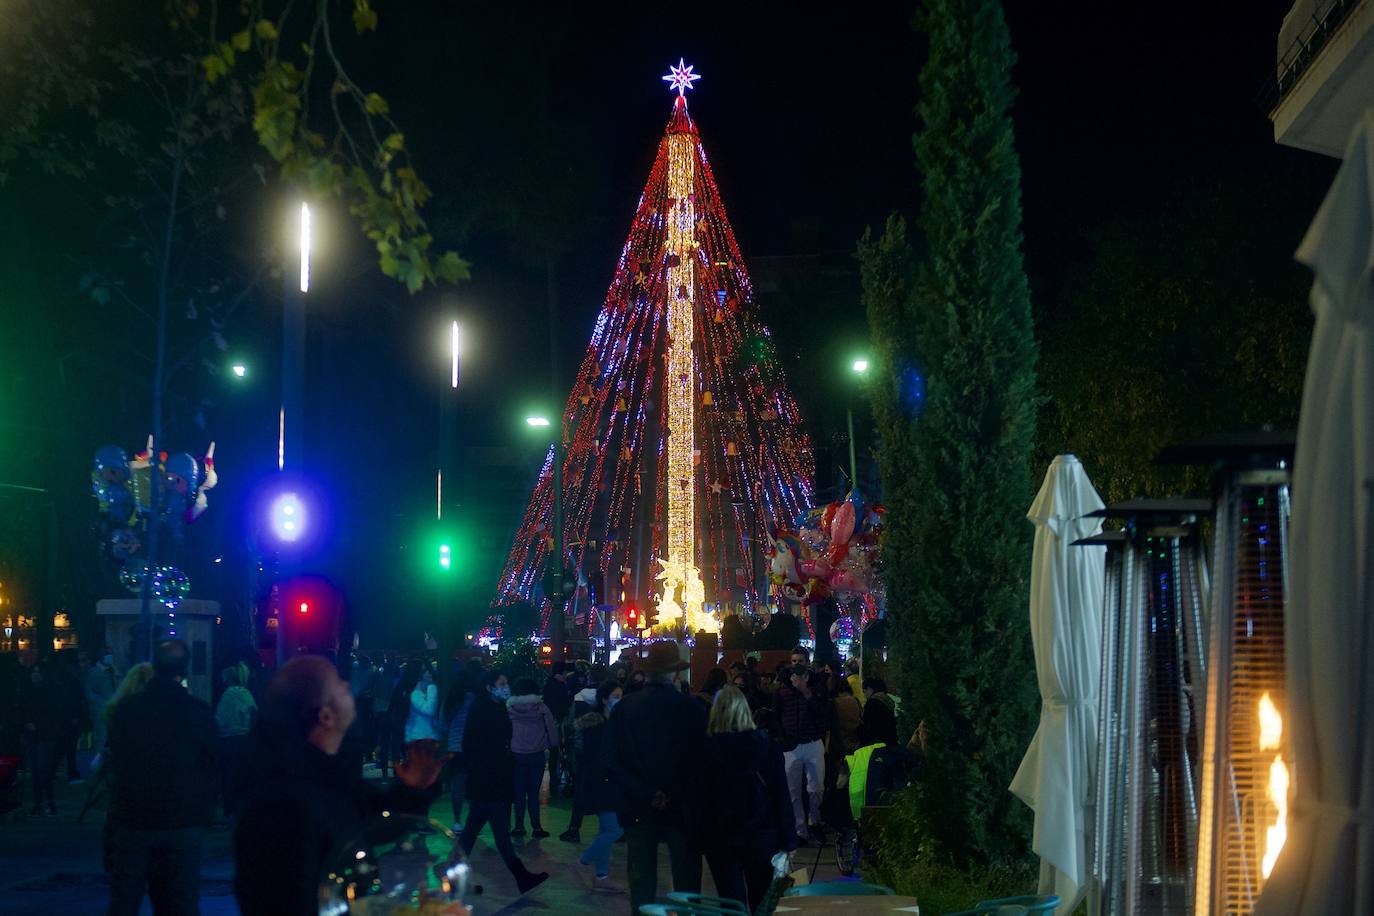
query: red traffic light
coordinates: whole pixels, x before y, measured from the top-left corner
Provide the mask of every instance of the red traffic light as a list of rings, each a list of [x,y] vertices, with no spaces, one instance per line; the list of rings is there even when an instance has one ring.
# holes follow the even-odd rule
[[[637,607],[633,604],[625,605],[625,620],[628,627],[634,628],[638,626],[639,618],[639,612]]]
[[[299,603],[299,607],[298,609],[300,614],[308,614],[310,609],[308,602],[303,601]]]

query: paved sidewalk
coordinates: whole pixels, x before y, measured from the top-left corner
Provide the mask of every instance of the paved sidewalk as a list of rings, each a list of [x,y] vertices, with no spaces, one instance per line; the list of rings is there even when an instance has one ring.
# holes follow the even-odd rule
[[[103,810],[94,810],[80,823],[75,819],[86,798],[86,786],[69,786],[61,779],[57,788],[58,817],[15,818],[12,813],[0,821],[0,913],[6,916],[42,916],[103,913],[108,902],[109,882],[101,867]],[[609,887],[595,887],[594,868],[578,865],[577,858],[595,834],[596,818],[585,818],[579,846],[556,838],[570,824],[571,801],[557,798],[551,806],[546,798],[542,807],[543,826],[554,835],[547,839],[517,843],[517,853],[533,871],[549,871],[551,878],[525,898],[518,897],[514,883],[491,844],[490,831],[483,831],[470,859],[477,883],[482,885],[485,893],[471,899],[476,915],[544,912],[572,916],[607,916],[630,913],[625,880],[625,845],[615,845]],[[208,832],[201,874],[201,913],[205,916],[239,916],[232,894],[233,865],[228,828]],[[833,849],[800,849],[793,860],[796,868],[820,863],[813,881],[837,879]],[[430,814],[441,823],[451,824],[451,806],[446,794],[435,801]],[[665,850],[660,857],[660,894],[672,889]],[[712,893],[709,869],[704,869],[703,892]],[[151,913],[146,901],[142,913]]]

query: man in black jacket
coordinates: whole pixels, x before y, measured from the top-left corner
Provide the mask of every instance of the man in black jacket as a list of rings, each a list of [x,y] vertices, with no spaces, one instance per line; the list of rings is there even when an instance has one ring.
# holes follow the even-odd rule
[[[699,792],[692,775],[699,763],[706,732],[706,714],[701,703],[676,687],[676,674],[687,667],[674,643],[654,642],[636,670],[646,675],[645,688],[625,695],[608,721],[609,737],[602,744],[603,761],[612,783],[619,789],[617,815],[625,832],[631,913],[638,913],[641,906],[657,897],[658,844],[668,846],[674,891],[699,892],[701,888],[701,854],[694,837]]]
[[[830,722],[829,698],[824,689],[824,680],[799,665],[789,670],[787,678],[774,695],[773,710],[787,750],[784,759],[799,840],[804,844],[807,840],[808,808],[813,831],[819,834],[822,829],[820,803],[825,774],[823,738]]]
[[[549,878],[548,872],[531,873],[515,854],[510,839],[512,803],[515,797],[515,759],[510,747],[513,728],[506,704],[511,696],[506,674],[493,669],[485,672],[464,726],[462,749],[468,772],[466,789],[470,813],[459,838],[464,854],[469,855],[483,826],[490,824],[493,840],[498,852],[515,879],[522,895]]]
[[[550,711],[561,732],[571,710],[573,695],[567,682],[567,664],[561,660],[553,663],[550,677],[543,687],[542,699]],[[558,743],[550,746],[548,756],[549,792],[551,798],[560,790],[560,774],[565,767],[560,767],[560,748],[563,743],[561,739]]]
[[[265,689],[245,768],[250,788],[235,833],[235,895],[242,913],[260,916],[306,916],[317,912],[319,883],[329,854],[356,834],[370,818],[386,810],[424,816],[433,793],[429,791],[444,767],[434,740],[416,742],[408,748],[405,762],[395,765],[396,781],[386,793],[368,786],[338,751],[356,714],[351,690],[328,659],[305,655],[285,663]]]
[[[155,675],[144,690],[122,701],[111,723],[108,742],[113,789],[109,816],[114,827],[110,915],[137,914],[146,889],[155,915],[199,913],[199,869],[203,834],[212,817],[218,788],[218,730],[209,705],[191,695],[181,683],[188,670],[189,653],[185,642],[170,639],[157,645],[153,661]]]

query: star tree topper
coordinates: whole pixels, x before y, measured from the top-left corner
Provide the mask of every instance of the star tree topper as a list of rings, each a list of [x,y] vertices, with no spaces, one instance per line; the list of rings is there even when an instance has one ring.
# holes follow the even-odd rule
[[[677,66],[670,65],[670,70],[668,74],[660,78],[664,81],[669,82],[671,90],[676,90],[679,97],[683,97],[687,89],[694,88],[692,84],[702,76],[693,72],[694,66],[685,64],[685,60],[681,57]]]

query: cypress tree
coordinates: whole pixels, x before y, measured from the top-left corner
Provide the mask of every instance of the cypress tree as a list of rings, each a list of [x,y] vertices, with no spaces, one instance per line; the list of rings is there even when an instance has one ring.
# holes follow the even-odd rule
[[[888,576],[889,635],[907,720],[924,719],[929,734],[917,803],[935,855],[957,866],[1018,859],[1029,851],[1029,812],[1006,790],[1034,729],[1037,698],[1026,603],[1032,531],[1024,516],[1031,498],[1030,461],[1034,442],[1036,356],[1028,287],[1021,254],[1020,172],[1011,123],[1013,50],[998,0],[927,0],[917,22],[929,38],[929,57],[921,73],[914,148],[925,195],[918,225],[925,245],[907,294],[903,292],[904,229],[891,221],[881,242],[866,239],[859,247],[870,319],[882,376],[873,394],[882,439],[879,459],[891,503],[884,561]]]

